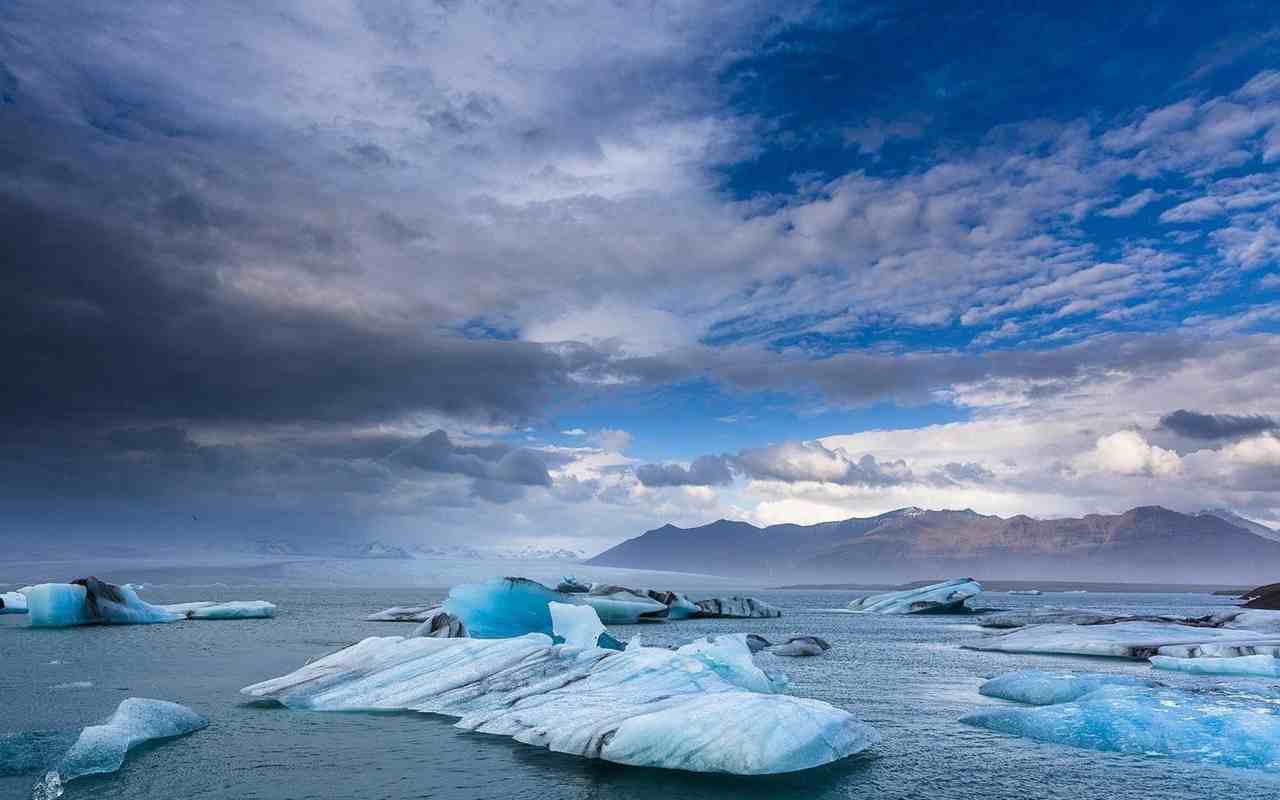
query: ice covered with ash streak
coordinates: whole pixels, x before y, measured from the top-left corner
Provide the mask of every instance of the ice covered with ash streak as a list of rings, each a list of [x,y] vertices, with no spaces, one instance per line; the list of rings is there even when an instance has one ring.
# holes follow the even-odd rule
[[[918,588],[873,595],[852,601],[847,605],[850,610],[866,613],[891,614],[959,613],[966,611],[965,601],[983,592],[983,586],[971,578],[957,578]]]
[[[458,717],[459,728],[512,737],[518,741],[564,753],[632,765],[747,775],[790,772],[820,766],[870,748],[880,739],[877,733],[847,712],[820,701],[743,690],[702,656],[636,645],[621,652],[554,644],[548,636],[535,633],[508,639],[371,638],[305,666],[291,674],[246,687],[242,692],[257,698],[273,698],[289,708],[329,711],[401,709]]]

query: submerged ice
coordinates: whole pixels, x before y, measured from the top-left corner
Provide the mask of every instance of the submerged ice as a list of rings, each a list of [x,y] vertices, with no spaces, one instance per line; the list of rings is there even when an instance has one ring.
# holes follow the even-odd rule
[[[854,600],[847,605],[850,610],[868,613],[891,614],[953,613],[966,611],[965,602],[983,591],[981,584],[971,578],[956,578],[929,586],[868,596]]]
[[[1152,687],[1159,685],[1155,681],[1137,676],[1095,673],[1078,674],[1066,673],[1055,673],[1029,670],[1004,674],[986,682],[978,689],[981,695],[1037,706],[1049,705],[1072,701],[1105,686]]]
[[[458,717],[459,728],[504,736],[555,751],[625,764],[702,772],[761,774],[789,772],[819,766],[867,749],[879,740],[878,734],[845,711],[819,701],[745,691],[703,657],[717,642],[700,646],[700,654],[634,645],[622,652],[554,644],[548,636],[537,633],[506,639],[371,638],[304,666],[293,673],[244,688],[244,694],[274,699],[290,708],[326,711],[403,709]],[[737,644],[749,655],[744,636]]]
[[[1231,691],[1209,690],[1195,691],[1110,685],[1086,694],[1071,702],[1035,707],[1004,707],[984,709],[962,717],[962,722],[998,732],[1087,749],[1142,755],[1159,755],[1184,760],[1280,772],[1280,720],[1276,696]]]

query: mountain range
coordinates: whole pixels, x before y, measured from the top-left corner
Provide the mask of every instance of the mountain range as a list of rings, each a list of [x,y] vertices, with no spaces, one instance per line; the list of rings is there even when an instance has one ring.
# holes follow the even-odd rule
[[[586,561],[588,565],[705,573],[775,580],[837,579],[847,581],[901,581],[958,575],[1016,580],[1072,580],[1241,584],[1270,582],[1280,575],[1280,532],[1220,508],[1185,515],[1159,506],[1144,506],[1118,514],[1091,514],[1079,518],[1037,519],[1024,515],[1006,518],[963,510],[900,509],[876,516],[810,525],[782,524],[761,528],[746,522],[722,520],[686,530],[669,524],[628,540]]]

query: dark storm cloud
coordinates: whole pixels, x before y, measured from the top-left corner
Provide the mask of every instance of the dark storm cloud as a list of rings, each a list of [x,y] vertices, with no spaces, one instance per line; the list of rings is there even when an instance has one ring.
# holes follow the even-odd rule
[[[546,465],[538,453],[522,448],[513,448],[500,444],[472,447],[455,445],[444,430],[437,430],[396,452],[395,461],[426,471],[459,474],[489,482],[533,486],[551,486],[551,481]]]
[[[635,473],[638,480],[646,486],[650,487],[726,485],[732,482],[733,476],[726,457],[706,455],[696,458],[688,468],[675,464],[645,464],[636,468]]]
[[[1249,436],[1272,431],[1280,430],[1280,422],[1271,417],[1260,415],[1237,415],[1204,413],[1183,409],[1179,409],[1160,418],[1160,427],[1189,438],[1203,440],[1229,439]]]

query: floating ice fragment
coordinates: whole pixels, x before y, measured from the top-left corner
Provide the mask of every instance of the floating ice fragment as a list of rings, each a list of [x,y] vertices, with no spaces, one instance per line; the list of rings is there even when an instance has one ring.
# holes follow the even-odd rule
[[[831,645],[822,638],[814,636],[793,637],[782,643],[768,647],[768,652],[774,655],[789,657],[805,657],[821,655],[830,650]]]
[[[369,615],[365,617],[365,621],[380,622],[407,622],[422,623],[434,617],[442,609],[439,603],[431,605],[419,606],[391,607]]]
[[[243,689],[250,696],[275,699],[289,708],[335,711],[402,709],[459,717],[458,728],[508,736],[527,744],[617,763],[703,772],[758,774],[790,772],[819,766],[867,749],[880,739],[877,733],[842,710],[818,701],[743,691],[700,658],[660,648],[635,646],[623,652],[556,645],[545,635],[531,634],[507,639],[371,638],[307,665],[293,673]]]
[[[1224,658],[1216,657],[1180,658],[1157,655],[1150,658],[1151,665],[1157,669],[1203,675],[1244,676],[1276,678],[1280,676],[1280,658],[1270,655],[1250,655]]]
[[[186,619],[213,620],[253,619],[274,617],[276,607],[273,603],[262,601],[239,601],[219,602],[204,601],[191,603],[162,605],[157,607],[179,614]]]
[[[1136,687],[1158,687],[1158,682],[1137,676],[1095,673],[1080,674],[1033,671],[1021,671],[1004,674],[985,682],[978,690],[983,695],[1033,705],[1041,706],[1073,701],[1104,686],[1114,685]]]
[[[596,647],[601,635],[605,633],[605,628],[595,610],[589,606],[581,606],[551,601],[549,604],[554,634],[563,639],[564,643],[574,647],[587,648]]]
[[[140,624],[172,622],[183,618],[182,615],[143,602],[132,589],[120,587],[91,577],[68,584],[43,584],[33,587],[27,595],[30,624],[35,627],[59,627],[102,623],[113,624]]]
[[[725,598],[714,598],[697,601],[698,612],[696,616],[701,617],[724,618],[776,618],[782,616],[782,611],[776,607],[753,597],[732,596]]]
[[[890,614],[957,613],[966,612],[965,602],[983,591],[982,585],[971,578],[957,578],[928,586],[907,590],[874,595],[854,600],[847,605],[850,610],[869,613]]]

